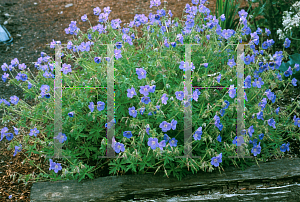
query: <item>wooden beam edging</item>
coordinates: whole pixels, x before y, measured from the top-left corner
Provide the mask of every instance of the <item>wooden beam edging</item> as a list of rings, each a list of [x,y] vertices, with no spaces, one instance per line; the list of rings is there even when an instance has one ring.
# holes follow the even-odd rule
[[[132,175],[114,176],[102,177],[95,179],[84,180],[78,183],[76,180],[53,182],[34,182],[31,190],[30,202],[55,201],[70,201],[74,202],[81,201],[112,201],[129,200],[138,197],[148,196],[151,198],[165,196],[165,193],[174,193],[187,190],[190,192],[194,190],[196,192],[204,188],[215,187],[246,181],[248,182],[262,180],[277,180],[291,178],[300,177],[300,158],[284,158],[259,163],[247,168],[243,171],[237,168],[232,167],[223,169],[226,171],[220,174],[217,169],[210,173],[200,171],[194,174],[190,173],[180,181],[172,175],[168,177],[163,177],[163,173],[139,175]]]

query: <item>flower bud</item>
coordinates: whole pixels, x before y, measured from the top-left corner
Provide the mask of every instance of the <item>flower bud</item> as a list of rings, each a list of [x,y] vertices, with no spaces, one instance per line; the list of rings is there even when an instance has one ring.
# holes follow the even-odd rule
[[[86,168],[82,163],[81,165],[81,169],[85,169]]]
[[[68,174],[68,170],[64,168],[61,176],[63,177],[67,175]]]
[[[79,168],[77,165],[73,170],[73,172],[75,172],[80,173]]]

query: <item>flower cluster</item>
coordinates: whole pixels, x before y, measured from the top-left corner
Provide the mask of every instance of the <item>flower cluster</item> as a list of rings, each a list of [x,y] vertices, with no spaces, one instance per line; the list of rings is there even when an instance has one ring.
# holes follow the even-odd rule
[[[284,28],[282,29],[284,30],[280,29],[277,30],[277,34],[278,34],[280,39],[284,39],[287,35],[289,33],[290,33],[293,28],[295,28],[299,30],[300,16],[300,1],[298,1],[294,3],[290,9],[290,11],[284,11],[283,14],[283,20],[282,24]]]

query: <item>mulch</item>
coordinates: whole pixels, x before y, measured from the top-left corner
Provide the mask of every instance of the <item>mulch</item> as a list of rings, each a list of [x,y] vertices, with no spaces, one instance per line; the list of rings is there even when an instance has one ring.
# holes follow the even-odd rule
[[[4,63],[10,64],[11,60],[15,58],[19,59],[20,63],[25,63],[35,76],[37,72],[33,63],[41,56],[40,53],[45,52],[54,59],[55,51],[48,46],[52,40],[59,41],[63,44],[67,44],[69,40],[73,39],[73,35],[67,35],[64,30],[72,21],[76,21],[80,30],[86,32],[90,27],[89,22],[81,22],[81,17],[86,13],[94,27],[98,22],[98,16],[93,15],[93,8],[98,7],[103,11],[103,8],[109,6],[112,11],[109,17],[109,20],[120,18],[122,21],[121,25],[128,23],[133,20],[135,15],[144,13],[147,17],[150,12],[156,12],[156,7],[150,8],[150,0],[120,0],[116,1],[92,0],[2,0],[0,3],[0,25],[6,21],[5,26],[12,36],[14,40],[12,45],[7,48],[0,48],[0,66]],[[17,173],[24,175],[31,173],[37,174],[41,172],[38,168],[27,163],[22,163],[27,157],[20,153],[13,157],[14,150],[7,150],[8,145],[8,141],[5,139],[0,142],[0,201],[30,201],[30,190],[33,182],[29,182],[26,186],[24,182],[18,182],[18,178]],[[13,86],[9,86],[0,79],[0,92],[1,98],[8,100],[10,96],[17,95],[20,99],[24,99],[23,92],[21,88]],[[172,11],[174,17],[181,19],[184,7],[187,3],[191,5],[191,0],[167,0],[166,9]],[[45,158],[33,153],[30,159],[34,160],[34,164],[39,165],[45,171],[49,170],[49,164],[43,162]],[[214,11],[216,0],[212,0],[207,7]],[[0,129],[6,126],[10,128],[10,123],[4,125],[0,122]],[[248,4],[246,0],[241,0],[242,7]],[[0,67],[0,75],[5,74]],[[4,112],[0,111],[0,118]],[[13,76],[18,75],[14,71]],[[11,195],[11,199],[7,199]],[[72,65],[72,62],[68,63]]]

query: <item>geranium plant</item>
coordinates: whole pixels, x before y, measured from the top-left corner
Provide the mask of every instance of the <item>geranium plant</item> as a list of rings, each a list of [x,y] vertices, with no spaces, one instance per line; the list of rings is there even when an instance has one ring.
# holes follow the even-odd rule
[[[143,14],[137,14],[127,27],[122,28],[120,19],[107,20],[111,9],[105,6],[103,14],[99,7],[93,9],[95,15],[99,16],[99,24],[88,30],[86,34],[79,30],[74,20],[66,30],[66,34],[73,34],[75,39],[68,42],[67,48],[71,53],[63,50],[62,81],[63,86],[75,87],[85,85],[99,88],[95,89],[63,89],[62,94],[62,119],[63,133],[54,136],[54,83],[55,63],[53,59],[42,52],[35,66],[40,71],[36,78],[32,77],[25,64],[20,64],[16,57],[8,66],[5,62],[1,67],[6,72],[16,71],[16,66],[21,70],[16,78],[10,78],[7,72],[2,77],[3,81],[19,85],[24,89],[26,99],[33,99],[38,103],[30,108],[24,100],[12,95],[10,102],[2,98],[1,105],[5,110],[3,122],[14,121],[15,128],[4,127],[1,131],[1,140],[6,139],[17,156],[19,152],[30,154],[37,153],[43,156],[54,155],[53,140],[58,139],[63,145],[63,155],[72,157],[61,160],[44,159],[50,166],[48,171],[42,171],[41,178],[53,180],[94,178],[93,172],[108,162],[110,173],[114,175],[120,172],[130,172],[138,174],[162,172],[167,176],[171,174],[181,180],[190,170],[194,173],[200,170],[212,172],[217,167],[220,172],[223,167],[237,165],[243,168],[253,162],[247,159],[242,160],[228,157],[236,155],[236,148],[245,142],[245,154],[261,161],[265,160],[272,155],[279,156],[289,151],[289,143],[282,137],[282,133],[288,133],[289,137],[299,138],[300,117],[297,113],[295,103],[284,110],[276,106],[276,101],[284,96],[287,86],[295,84],[292,70],[299,71],[299,65],[292,66],[284,76],[289,77],[288,82],[283,81],[278,69],[283,58],[288,57],[285,51],[278,51],[270,58],[268,52],[275,42],[271,39],[259,45],[261,32],[251,32],[246,19],[248,14],[244,9],[238,12],[240,19],[236,30],[227,29],[222,30],[216,17],[211,15],[203,0],[199,1],[193,0],[193,5],[185,7],[186,21],[182,25],[178,19],[172,19],[172,12],[159,8],[155,14],[150,13],[148,18]],[[185,96],[184,83],[187,68],[191,71],[193,88],[191,100],[192,112],[192,154],[202,158],[175,158],[184,154],[184,110],[187,104]],[[107,113],[107,93],[105,88],[100,88],[107,85],[107,63],[114,59],[115,105],[115,134],[112,140],[112,145],[107,145],[106,130],[108,126]],[[236,135],[237,93],[236,89],[237,77],[236,69],[238,57],[244,62],[245,86],[245,123],[244,136]],[[235,44],[241,43],[250,34],[251,39],[242,56],[237,56]],[[97,158],[106,154],[106,146],[111,146],[120,158],[106,160]],[[186,44],[198,44],[191,47],[191,64],[185,61]],[[108,57],[105,44],[114,44],[114,58]],[[159,0],[152,0],[149,7],[159,7],[161,4]],[[67,62],[73,59],[77,64],[72,68]],[[54,48],[60,41],[52,41],[50,47]],[[143,35],[139,38],[137,28],[143,30]],[[86,14],[80,19],[90,23]],[[96,168],[94,163],[99,161],[103,164]],[[206,88],[213,86],[224,87],[220,89]],[[271,92],[277,86],[280,90]]]

